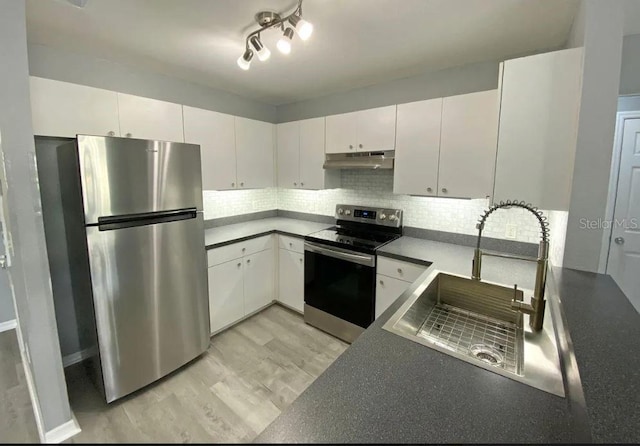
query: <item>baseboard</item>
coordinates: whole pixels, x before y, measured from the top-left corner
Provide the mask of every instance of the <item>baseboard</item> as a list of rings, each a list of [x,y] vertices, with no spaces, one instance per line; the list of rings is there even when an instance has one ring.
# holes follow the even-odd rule
[[[3,332],[13,329],[17,328],[17,323],[16,319],[15,319],[4,322],[0,322],[0,333]]]
[[[39,437],[41,442],[45,442],[45,433],[42,415],[40,409],[40,404],[35,389],[35,385],[29,365],[24,343],[19,325],[16,329],[17,332],[22,360],[23,368],[31,401]]]
[[[72,412],[72,419],[46,432],[45,433],[44,443],[55,443],[55,444],[63,442],[78,434],[81,430],[79,425],[75,417]]]
[[[63,363],[63,367],[66,368],[72,365],[80,362],[93,356],[97,353],[97,347],[91,347],[86,349],[67,355],[62,358]]]

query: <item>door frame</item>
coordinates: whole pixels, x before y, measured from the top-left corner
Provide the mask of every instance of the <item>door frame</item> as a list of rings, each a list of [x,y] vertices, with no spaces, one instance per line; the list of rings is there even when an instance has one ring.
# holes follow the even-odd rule
[[[636,111],[631,111],[617,112],[610,173],[609,184],[607,199],[607,204],[604,217],[604,221],[613,221],[615,213],[615,209],[618,192],[618,187],[621,164],[622,146],[625,121],[629,119],[640,119],[640,110]],[[608,274],[608,266],[610,247],[611,249],[612,224],[607,227],[603,228],[603,233],[600,254],[598,272],[604,274]]]

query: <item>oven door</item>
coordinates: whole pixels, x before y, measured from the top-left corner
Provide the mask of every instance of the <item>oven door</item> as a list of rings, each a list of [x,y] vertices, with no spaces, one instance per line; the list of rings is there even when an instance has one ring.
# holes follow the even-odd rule
[[[305,266],[304,271],[305,281],[304,296],[305,304],[361,327],[366,328],[373,322],[375,311],[375,255],[366,254],[309,242],[305,242]]]

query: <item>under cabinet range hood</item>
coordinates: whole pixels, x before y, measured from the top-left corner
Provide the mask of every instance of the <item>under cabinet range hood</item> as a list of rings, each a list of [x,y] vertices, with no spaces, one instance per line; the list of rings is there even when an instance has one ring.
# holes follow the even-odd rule
[[[378,169],[394,169],[394,150],[388,151],[366,152],[349,153],[329,154],[325,155],[324,169],[369,169],[373,170]]]

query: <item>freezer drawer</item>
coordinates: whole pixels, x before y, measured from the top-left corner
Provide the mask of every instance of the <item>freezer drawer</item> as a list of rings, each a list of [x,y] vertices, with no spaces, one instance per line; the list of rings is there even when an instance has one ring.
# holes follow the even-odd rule
[[[200,146],[180,143],[123,138],[77,135],[77,160],[82,188],[82,197],[86,224],[96,224],[99,217],[135,214],[189,208],[202,209],[202,189],[200,159]],[[65,166],[72,163],[65,162]]]
[[[128,394],[162,377],[196,357],[209,347],[209,321],[207,271],[202,212],[194,218],[161,223],[102,230],[97,226],[87,227],[87,241],[102,372],[106,398],[109,402]]]

